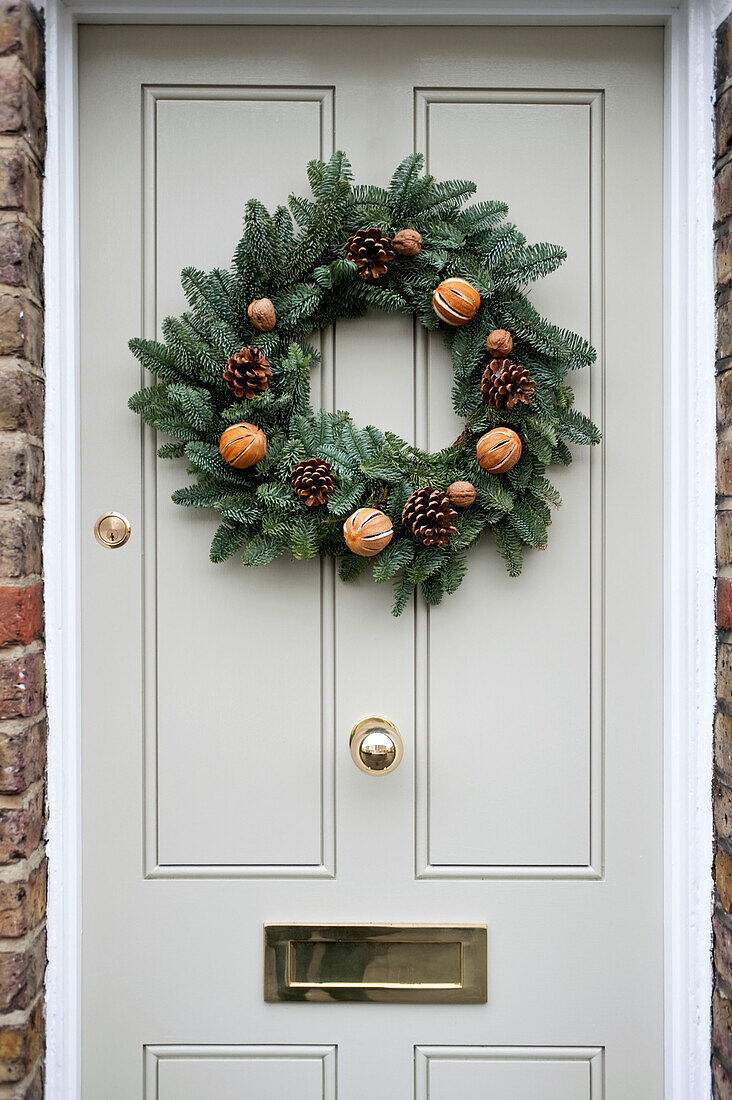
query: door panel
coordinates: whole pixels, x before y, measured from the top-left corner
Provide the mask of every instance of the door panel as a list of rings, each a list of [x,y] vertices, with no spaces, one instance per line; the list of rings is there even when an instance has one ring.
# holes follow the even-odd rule
[[[455,645],[454,618],[430,613],[425,658],[429,697],[424,703],[425,738],[428,744],[424,834],[430,838],[424,853],[424,874],[516,874],[588,875],[600,871],[602,817],[592,814],[591,798],[601,799],[601,683],[597,682],[593,728],[592,640],[602,639],[602,609],[601,572],[603,499],[602,454],[582,456],[582,469],[551,471],[566,506],[556,516],[550,532],[551,554],[528,555],[520,580],[508,578],[490,543],[478,548],[475,579],[458,593],[455,613],[468,639],[487,634],[486,645],[471,656]],[[510,196],[510,216],[530,239],[561,241],[569,257],[556,276],[536,287],[531,299],[547,315],[603,344],[602,179],[602,94],[593,92],[477,89],[428,89],[417,94],[416,111],[422,148],[429,150],[429,168],[439,177],[474,178],[482,195]],[[430,343],[427,443],[432,448],[460,433],[450,402],[451,378],[438,338]],[[577,404],[604,429],[602,399],[604,364],[602,356],[592,374],[572,379],[577,388]],[[453,691],[455,683],[481,684],[480,669],[499,671],[494,685],[489,675],[478,690]],[[537,165],[541,165],[541,200],[537,203]],[[465,761],[470,760],[470,784],[465,783]],[[522,689],[530,675],[532,691]]]
[[[145,598],[147,647],[157,654],[156,680],[145,685],[156,750],[148,777],[146,815],[150,839],[150,872],[204,875],[213,866],[260,874],[265,866],[277,874],[284,866],[303,874],[330,873],[323,860],[332,861],[332,837],[327,855],[323,852],[325,827],[332,831],[332,759],[323,755],[324,723],[321,701],[333,678],[334,651],[324,652],[321,612],[333,586],[317,562],[307,562],[300,573],[285,562],[275,563],[270,584],[260,585],[255,575],[240,584],[242,570],[237,560],[218,567],[207,562],[211,515],[195,514],[192,522],[169,502],[172,491],[186,481],[186,462],[147,462],[142,494],[150,500],[144,531],[146,549],[157,558],[150,599]],[[146,213],[145,238],[157,247],[146,259],[143,277],[152,316],[179,314],[187,307],[178,276],[184,266],[219,267],[241,233],[242,204],[252,193],[274,207],[301,184],[302,167],[309,159],[328,157],[332,151],[333,89],[157,87],[145,89],[144,194],[155,196]],[[181,578],[196,578],[189,592],[184,627],[177,611]],[[231,768],[231,735],[246,745],[235,768]],[[211,806],[205,829],[192,806]],[[298,804],[298,817],[282,813],[282,806]],[[155,439],[147,432],[145,443],[154,456]],[[240,705],[244,689],[249,694],[245,713]],[[290,685],[287,694],[277,689],[283,678]],[[186,646],[176,645],[183,625]],[[242,140],[229,142],[224,135],[242,135]],[[327,793],[320,787],[325,768]],[[266,148],[266,158],[252,152]]]
[[[219,1100],[241,1100],[242,1096],[261,1097],[268,1096],[295,1097],[304,1100],[335,1100],[335,1048],[269,1046],[265,1047],[222,1048],[206,1047],[151,1047],[146,1050],[146,1086],[144,1100],[199,1100],[206,1095]]]
[[[339,1099],[427,1097],[659,1100],[663,1094],[661,616],[661,220],[663,37],[657,28],[324,28],[87,26],[80,28],[83,609],[84,1100],[187,1100],[188,1096]],[[418,601],[394,621],[389,586],[337,583],[331,563],[283,561],[256,571],[207,561],[215,516],[173,506],[169,494],[186,481],[185,463],[156,460],[156,440],[125,407],[141,376],[125,345],[132,335],[157,336],[164,316],[185,309],[179,270],[228,265],[249,196],[273,206],[306,189],[305,160],[346,148],[359,182],[385,183],[397,162],[416,146],[437,176],[475,178],[480,199],[503,198],[527,239],[558,241],[569,251],[564,267],[532,291],[532,299],[553,321],[592,338],[599,361],[573,379],[579,404],[603,427],[604,445],[552,474],[566,503],[554,516],[547,554],[527,554],[523,577],[508,579],[492,544],[476,549],[460,592],[432,611]],[[489,928],[487,1005],[263,1004],[261,935],[264,923],[483,923]],[[322,335],[312,399],[437,450],[461,431],[450,407],[451,370],[442,340],[391,314],[342,324]],[[347,737],[356,720],[380,712],[396,723],[405,741],[404,763],[378,782],[353,767]],[[112,507],[130,516],[134,537],[119,553],[106,553],[90,535],[96,515]]]
[[[416,1100],[450,1100],[455,1096],[485,1097],[504,1096],[514,1100],[590,1100],[602,1093],[602,1050],[536,1048],[493,1049],[492,1048],[418,1048],[416,1052],[417,1078]]]

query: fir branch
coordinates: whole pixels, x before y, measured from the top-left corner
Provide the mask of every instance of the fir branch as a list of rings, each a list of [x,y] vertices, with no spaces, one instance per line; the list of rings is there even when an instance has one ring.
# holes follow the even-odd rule
[[[171,382],[184,381],[197,375],[186,359],[182,360],[166,345],[153,340],[131,339],[128,345],[133,355],[139,360],[143,367],[155,375],[163,382]]]
[[[581,445],[597,445],[601,439],[601,432],[587,416],[575,409],[559,409],[557,413],[558,433],[571,442]]]
[[[254,567],[268,564],[287,551],[287,547],[276,539],[260,534],[251,539],[246,547],[242,556],[242,560],[245,565]]]
[[[208,507],[213,508],[226,492],[220,486],[199,484],[197,484],[175,490],[171,498],[174,503],[188,507]]]
[[[442,567],[440,575],[445,592],[449,594],[455,592],[462,582],[467,572],[467,563],[465,559],[452,553]]]
[[[230,466],[222,459],[216,446],[203,441],[193,441],[186,444],[185,453],[194,468],[226,483],[241,485],[247,471],[239,471]]]
[[[338,517],[346,517],[360,505],[365,493],[365,485],[363,480],[354,478],[343,483],[335,489],[328,502],[327,508],[330,513]]]
[[[240,524],[233,522],[225,521],[218,528],[213,538],[210,549],[210,560],[214,563],[221,563],[238,551],[246,540],[246,528]]]
[[[497,547],[506,564],[509,574],[514,577],[520,575],[523,567],[523,554],[520,536],[514,531],[510,524],[506,521],[495,526],[494,530]]]
[[[442,600],[444,593],[444,583],[441,572],[438,572],[433,575],[421,583],[421,592],[426,603],[433,606],[438,605]]]
[[[175,383],[168,386],[168,397],[182,412],[186,420],[194,430],[206,433],[211,427],[213,419],[213,410],[210,392],[202,388]]]
[[[412,563],[417,553],[417,545],[413,540],[401,539],[390,543],[377,557],[374,564],[374,580],[378,583],[382,583],[394,577],[399,571]]]
[[[164,459],[172,459],[182,457],[185,453],[185,441],[169,442],[161,445],[157,450],[157,457]]]
[[[368,559],[350,553],[348,556],[340,559],[338,569],[340,579],[345,582],[353,581],[363,573],[368,563]]]

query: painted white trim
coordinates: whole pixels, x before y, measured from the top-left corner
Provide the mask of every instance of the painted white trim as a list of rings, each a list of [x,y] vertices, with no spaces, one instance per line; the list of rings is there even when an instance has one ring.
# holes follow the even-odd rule
[[[69,1100],[80,1096],[80,914],[80,677],[79,673],[80,573],[79,512],[78,284],[76,136],[76,41],[73,13],[61,3],[51,3],[46,10],[47,55],[46,70],[48,145],[44,193],[46,422],[45,427],[46,472],[44,550],[47,686],[49,722],[48,767],[49,822],[47,832],[49,865],[47,1011],[47,1096]]]
[[[666,60],[664,357],[665,361],[664,426],[665,476],[664,523],[665,691],[665,774],[666,1018],[667,1096],[679,1100],[710,1096],[711,920],[712,805],[710,792],[715,663],[714,584],[715,562],[715,423],[712,164],[713,31],[710,6],[692,1],[672,13],[668,26]]]
[[[80,1100],[79,711],[78,397],[76,72],[75,25],[79,22],[202,22],[356,24],[568,24],[664,24],[667,34],[665,142],[665,442],[666,478],[664,534],[665,667],[666,1100],[702,1100],[710,1095],[709,1046],[712,823],[710,792],[714,690],[714,348],[712,249],[712,154],[711,123],[713,6],[728,0],[410,0],[351,3],[347,0],[251,0],[47,0],[47,105],[49,140],[45,205],[46,267],[47,472],[45,558],[50,731],[48,840],[50,853],[47,1100]]]
[[[415,24],[439,25],[524,24],[529,25],[574,24],[664,24],[682,4],[666,0],[532,0],[433,0],[362,0],[356,3],[345,0],[272,0],[146,0],[52,0],[65,5],[77,22],[92,23],[144,22],[268,24],[404,25]]]

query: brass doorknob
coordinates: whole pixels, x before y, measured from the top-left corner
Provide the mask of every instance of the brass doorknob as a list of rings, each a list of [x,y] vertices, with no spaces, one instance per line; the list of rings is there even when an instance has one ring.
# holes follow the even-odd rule
[[[114,549],[122,546],[129,540],[131,532],[131,526],[127,518],[119,512],[108,512],[100,516],[96,521],[94,531],[97,540],[103,547]]]
[[[350,736],[350,746],[353,759],[357,767],[364,772],[371,775],[384,775],[395,770],[401,761],[403,754],[403,743],[398,730],[394,724],[387,719],[375,715],[362,720],[354,726]]]

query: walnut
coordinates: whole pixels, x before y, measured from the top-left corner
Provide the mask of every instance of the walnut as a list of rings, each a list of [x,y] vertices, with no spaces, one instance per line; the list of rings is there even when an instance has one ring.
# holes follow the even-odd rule
[[[422,245],[422,236],[417,230],[403,229],[396,234],[392,240],[392,246],[396,252],[405,257],[411,257],[415,256],[420,252]]]
[[[274,306],[272,302],[269,298],[262,298],[252,302],[247,309],[247,314],[254,327],[261,332],[269,332],[275,327],[276,321],[276,314]]]
[[[469,507],[474,501],[476,497],[476,490],[474,485],[468,481],[455,481],[449,485],[446,491],[449,501],[454,507],[461,508]]]
[[[486,347],[488,352],[495,358],[503,359],[509,356],[513,348],[513,340],[511,334],[507,330],[501,329],[495,329],[487,336]]]

